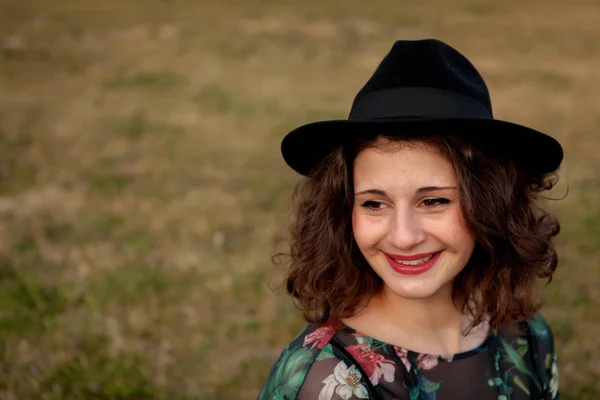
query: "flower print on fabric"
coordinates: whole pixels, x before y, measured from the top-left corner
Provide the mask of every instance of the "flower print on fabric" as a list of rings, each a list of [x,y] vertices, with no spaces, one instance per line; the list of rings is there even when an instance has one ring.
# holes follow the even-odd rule
[[[417,361],[419,369],[426,370],[430,370],[434,368],[438,365],[440,358],[450,363],[453,359],[453,355],[448,356],[432,355],[420,353],[417,357]]]
[[[368,399],[368,393],[366,387],[360,383],[362,376],[355,366],[353,365],[348,368],[346,364],[341,360],[334,369],[333,374],[330,375],[322,381],[325,385],[319,394],[318,400],[331,400],[340,398],[344,400],[348,400],[353,395],[360,399]]]
[[[378,385],[381,378],[390,383],[394,381],[395,367],[393,361],[387,359],[382,355],[374,352],[369,343],[360,343],[355,345],[347,346],[346,349],[350,354],[359,364],[367,375],[373,385]]]
[[[417,356],[417,360],[419,368],[419,369],[426,370],[430,370],[437,366],[439,361],[439,357],[436,355],[430,355],[421,353]]]
[[[408,359],[408,350],[398,346],[393,346],[396,354],[402,362],[406,368],[407,372],[410,372],[411,368],[412,367],[410,362]]]
[[[311,349],[315,349],[315,345],[318,349],[322,349],[331,339],[335,333],[335,329],[330,326],[324,326],[316,329],[312,332],[305,336],[303,346],[304,347],[312,343]]]
[[[440,358],[450,363],[453,359],[453,355],[448,356],[432,355],[421,353],[419,353],[416,358],[417,362],[416,368],[420,370],[430,370],[434,368],[438,365]],[[398,346],[394,346],[395,353],[400,359],[402,361],[408,372],[411,370],[412,366],[408,358],[408,350],[404,348]]]

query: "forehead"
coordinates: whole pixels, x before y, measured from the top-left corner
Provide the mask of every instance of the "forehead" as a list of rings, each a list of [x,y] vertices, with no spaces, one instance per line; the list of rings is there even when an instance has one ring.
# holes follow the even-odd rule
[[[450,161],[441,155],[439,150],[428,144],[420,142],[399,142],[397,143],[379,145],[362,150],[355,159],[353,168],[354,176],[354,184],[356,189],[366,189],[364,185],[388,187],[395,186],[401,187],[424,186],[443,186],[456,185],[457,181],[454,169]]]

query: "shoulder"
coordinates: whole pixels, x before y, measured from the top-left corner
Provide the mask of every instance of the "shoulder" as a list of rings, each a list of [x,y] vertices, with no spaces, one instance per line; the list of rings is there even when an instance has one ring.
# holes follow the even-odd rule
[[[322,400],[331,400],[340,396],[345,399],[352,400],[369,398],[369,389],[371,382],[380,380],[393,381],[394,368],[390,361],[374,354],[369,343],[363,343],[362,339],[344,337],[340,331],[328,326],[318,327],[310,325],[299,334],[284,350],[272,369],[260,395],[258,400],[312,400],[318,398]]]
[[[259,400],[275,399],[276,400],[289,400],[296,399],[310,369],[315,361],[326,354],[330,349],[329,343],[331,339],[335,334],[335,330],[333,327],[309,325],[292,340],[282,352],[279,358],[272,368],[268,378],[259,396]]]
[[[535,313],[529,320],[518,322],[514,327],[521,333],[517,334],[505,330],[501,337],[510,342],[513,342],[522,347],[522,351],[529,348],[537,362],[538,367],[541,360],[545,365],[547,360],[554,352],[554,345],[553,334],[549,324],[540,313]]]
[[[534,357],[539,366],[544,372],[546,378],[545,387],[550,394],[550,398],[555,399],[559,399],[558,363],[556,350],[554,344],[553,334],[550,326],[540,313],[536,313],[533,318],[529,321],[530,331],[535,344],[534,349]]]
[[[558,376],[557,357],[554,344],[553,334],[550,326],[540,313],[536,313],[528,322],[529,333],[531,337],[532,345],[532,353],[536,369],[545,378],[544,387],[552,394],[551,398],[558,398]]]
[[[549,324],[540,313],[535,313],[529,320],[520,322],[515,327],[521,332],[517,334],[511,331],[503,331],[500,336],[503,349],[511,356],[511,359],[522,358],[529,352],[529,358],[533,364],[532,366],[540,376],[546,375],[555,357],[553,334]]]
[[[553,334],[550,326],[545,319],[540,313],[536,313],[527,323],[530,336],[534,345],[534,349],[536,356],[540,358],[547,367],[555,351],[554,348],[554,343]]]
[[[540,313],[535,313],[531,319],[527,322],[532,335],[542,340],[552,340],[552,331],[549,325],[545,319]]]

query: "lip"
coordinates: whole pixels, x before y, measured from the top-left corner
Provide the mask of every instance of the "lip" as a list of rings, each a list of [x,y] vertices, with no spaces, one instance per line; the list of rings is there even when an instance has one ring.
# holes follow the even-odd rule
[[[443,251],[437,251],[439,252],[428,253],[424,255],[410,256],[411,258],[393,256],[386,253],[384,253],[389,264],[392,269],[397,272],[401,274],[408,275],[416,275],[424,273],[431,269],[435,263],[436,263]],[[399,259],[410,261],[421,258],[427,257],[432,254],[435,254],[433,258],[425,263],[420,265],[410,266],[401,264],[395,261],[392,257]]]

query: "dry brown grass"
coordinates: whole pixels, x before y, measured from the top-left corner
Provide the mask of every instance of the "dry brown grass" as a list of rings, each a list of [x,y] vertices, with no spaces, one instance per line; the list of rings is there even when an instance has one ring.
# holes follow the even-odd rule
[[[254,399],[275,357],[303,324],[289,301],[275,296],[266,285],[275,277],[269,255],[284,246],[291,191],[299,178],[286,168],[278,153],[279,140],[290,128],[309,120],[345,116],[353,96],[396,38],[439,37],[460,49],[478,65],[489,83],[497,116],[553,133],[565,146],[566,158],[557,197],[569,186],[570,196],[554,205],[562,221],[560,270],[549,289],[545,313],[556,331],[564,399],[594,399],[600,392],[600,268],[600,163],[597,158],[600,122],[600,5],[595,1],[435,1],[427,2],[257,1],[147,1],[1,0],[0,5],[0,275],[0,397],[8,399],[152,398]]]

